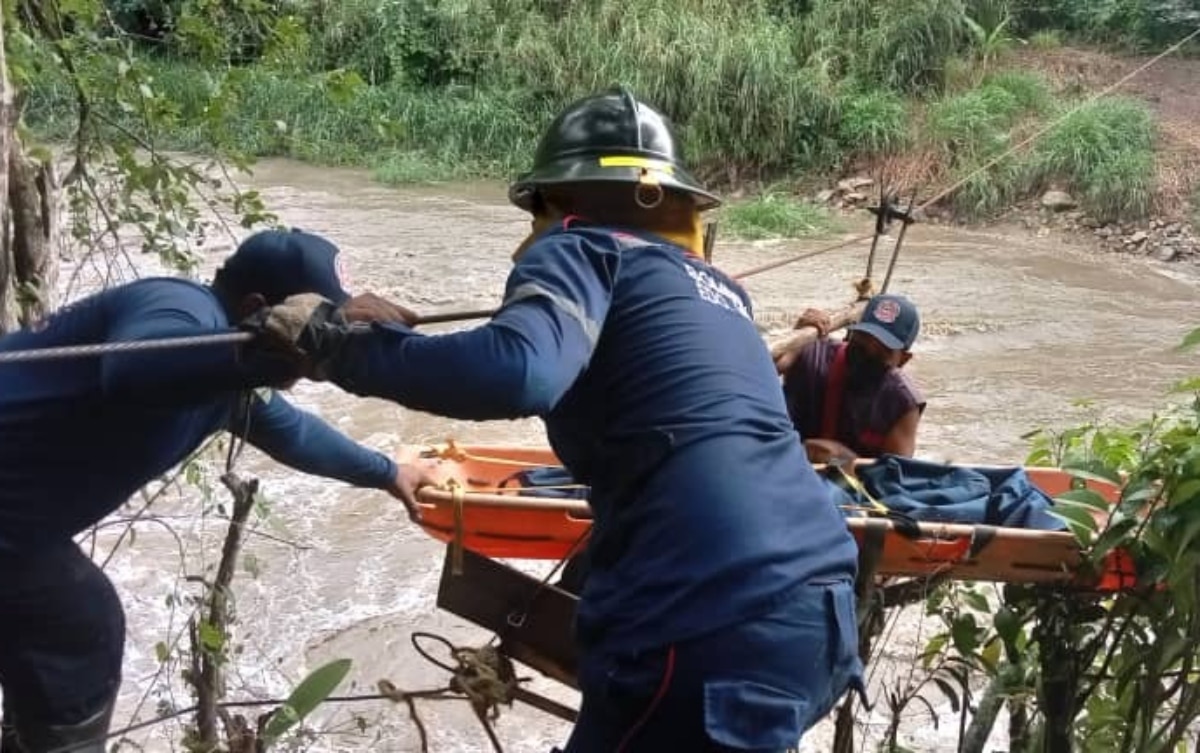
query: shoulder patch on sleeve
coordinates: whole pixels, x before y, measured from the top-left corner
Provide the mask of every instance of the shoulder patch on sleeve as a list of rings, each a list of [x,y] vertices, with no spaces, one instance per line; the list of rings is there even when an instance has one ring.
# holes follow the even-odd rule
[[[274,396],[276,391],[267,387],[261,387],[254,390],[255,395],[261,400],[263,404],[269,404]]]

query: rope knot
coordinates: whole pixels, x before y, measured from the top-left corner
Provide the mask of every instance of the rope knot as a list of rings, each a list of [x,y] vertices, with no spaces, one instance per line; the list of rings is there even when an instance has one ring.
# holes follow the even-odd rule
[[[452,655],[458,665],[450,681],[450,689],[467,696],[478,714],[487,713],[489,719],[494,721],[499,717],[499,705],[512,706],[515,691],[521,681],[517,677],[512,662],[491,645],[478,648],[456,648]]]

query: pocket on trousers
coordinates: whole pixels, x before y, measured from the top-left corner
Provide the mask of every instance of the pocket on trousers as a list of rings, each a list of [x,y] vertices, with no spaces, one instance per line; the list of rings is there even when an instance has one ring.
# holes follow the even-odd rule
[[[754,681],[708,681],[704,688],[704,713],[706,733],[713,742],[735,750],[760,751],[782,751],[797,745],[806,728],[810,711],[808,699]]]
[[[833,676],[835,697],[831,700],[835,703],[848,690],[854,690],[868,709],[871,707],[863,680],[864,668],[859,653],[859,635],[857,623],[856,598],[853,588],[847,584],[837,586],[831,589],[834,622],[833,633],[836,638],[836,644],[831,652],[834,658]]]

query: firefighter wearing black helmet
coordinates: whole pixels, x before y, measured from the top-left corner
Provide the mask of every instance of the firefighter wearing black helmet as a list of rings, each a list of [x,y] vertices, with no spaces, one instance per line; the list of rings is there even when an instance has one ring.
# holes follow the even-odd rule
[[[862,688],[852,583],[856,570],[856,546],[793,430],[769,353],[756,330],[749,297],[733,280],[702,260],[701,212],[720,204],[688,171],[667,118],[619,88],[574,102],[555,119],[538,147],[533,167],[514,182],[509,198],[532,216],[532,232],[518,247],[502,307],[489,324],[464,332],[427,337],[395,323],[356,328],[340,325],[334,305],[307,298],[292,299],[260,316],[260,332],[305,354],[309,375],[330,380],[357,394],[386,398],[426,412],[476,420],[541,416],[554,450],[577,481],[590,485],[595,522],[589,548],[591,569],[577,611],[582,708],[565,753],[660,751],[785,751],[851,687]]]

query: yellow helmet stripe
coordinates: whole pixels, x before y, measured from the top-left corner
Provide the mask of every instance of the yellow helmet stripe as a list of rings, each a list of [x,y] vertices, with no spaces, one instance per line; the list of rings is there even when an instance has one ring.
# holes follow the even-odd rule
[[[672,174],[674,166],[670,163],[665,161],[630,155],[614,155],[599,157],[599,167],[629,167],[640,168],[650,171]]]

